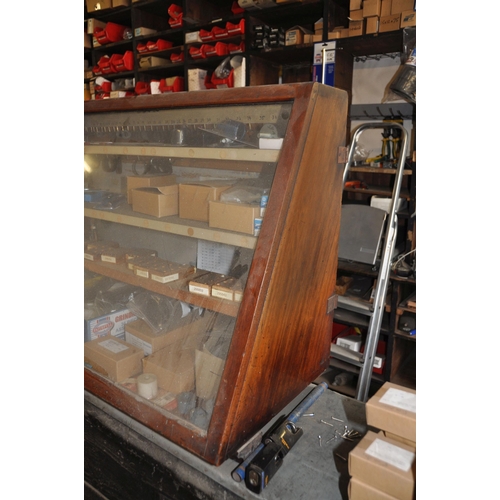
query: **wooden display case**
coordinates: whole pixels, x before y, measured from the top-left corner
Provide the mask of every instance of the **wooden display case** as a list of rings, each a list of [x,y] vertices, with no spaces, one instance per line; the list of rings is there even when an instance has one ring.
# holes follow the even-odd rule
[[[131,286],[135,298],[147,294],[172,307],[167,323],[154,323],[137,300],[134,311],[158,335],[175,330],[175,341],[153,353],[144,352],[141,369],[146,370],[156,361],[158,385],[152,398],[137,393],[137,369],[124,380],[115,380],[97,363],[85,358],[85,389],[156,432],[212,464],[219,465],[284,408],[329,366],[337,259],[347,108],[346,92],[314,82],[91,101],[85,103],[85,125],[86,193],[101,193],[102,198],[85,203],[86,242],[95,244],[95,240],[111,241],[125,249],[149,249],[165,266],[165,260],[184,269],[178,279],[162,282],[147,278],[126,264],[84,259],[87,274]],[[135,211],[127,201],[127,177],[145,172],[152,165],[163,175],[172,176],[179,189],[179,203],[184,203],[182,184],[195,185],[230,184],[213,196],[228,205],[227,215],[255,213],[256,201],[269,195],[259,231],[249,234],[236,225],[234,230],[222,229],[212,220],[193,220],[174,215],[156,217]],[[202,295],[188,285],[200,275],[210,272],[231,278],[219,287],[219,295]],[[168,391],[172,397],[170,406],[161,406],[157,399]],[[124,345],[109,334],[90,342],[112,341]],[[188,411],[185,402],[191,393],[195,407]],[[225,349],[209,351],[220,339]],[[212,363],[201,362],[207,355]]]

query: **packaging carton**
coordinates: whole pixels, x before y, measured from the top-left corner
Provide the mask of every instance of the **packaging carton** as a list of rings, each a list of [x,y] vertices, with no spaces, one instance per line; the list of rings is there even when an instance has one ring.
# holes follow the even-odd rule
[[[401,28],[415,26],[416,26],[416,12],[414,11],[405,11],[401,14],[400,27]]]
[[[312,35],[312,32],[300,26],[295,26],[286,31],[285,36],[285,45],[287,46],[304,44],[305,42],[304,38],[305,34]]]
[[[416,471],[416,458],[415,449],[387,438],[381,433],[376,433],[369,431],[349,454],[348,463],[349,476],[377,490],[401,500],[414,500]]]
[[[125,327],[128,323],[136,320],[137,316],[131,312],[127,307],[121,310],[94,318],[84,320],[84,338],[85,342],[100,338],[107,336],[112,336],[124,339],[125,335]]]
[[[127,176],[127,200],[129,204],[133,204],[133,194],[132,190],[138,188],[145,187],[149,187],[166,186],[176,184],[176,175],[143,175],[141,176]]]
[[[397,435],[412,442],[416,442],[416,391],[387,381],[366,403],[366,414],[367,424],[378,429]]]
[[[397,500],[397,498],[393,496],[376,489],[371,486],[366,484],[354,477],[352,477],[349,482],[348,489],[348,496],[349,500]]]
[[[208,326],[207,320],[201,318],[197,320],[181,321],[175,328],[157,333],[142,319],[138,319],[125,325],[125,339],[128,343],[137,347],[143,350],[146,357],[167,347],[174,351],[178,351],[182,349],[194,349],[200,346]]]
[[[103,10],[108,9],[112,7],[112,0],[86,0],[87,11],[90,13],[91,12],[98,10]]]
[[[415,4],[415,0],[392,0],[391,9],[391,14],[400,14],[406,11],[414,10]]]
[[[108,377],[112,380],[117,382],[121,382],[132,376],[141,372],[141,361],[144,356],[144,352],[136,347],[131,345],[120,339],[108,335],[108,336],[90,341],[84,344],[84,361],[91,365],[92,369]]]
[[[255,220],[260,218],[260,206],[256,205],[224,202],[216,201],[209,202],[209,226],[216,228],[245,233],[251,235],[255,235]]]
[[[356,36],[362,36],[365,32],[365,24],[364,20],[359,20],[357,21],[350,21],[349,24],[349,37]]]
[[[365,32],[366,34],[370,34],[377,33],[379,29],[379,17],[375,16],[371,17],[366,18],[366,25]]]
[[[224,360],[213,355],[209,351],[204,348],[203,350],[195,350],[195,367],[196,389],[196,395],[201,398],[206,399],[210,399],[215,396],[219,386],[225,362]]]
[[[169,186],[146,187],[133,190],[133,200],[132,207],[134,211],[141,213],[158,217],[164,217],[178,214],[179,200],[179,196],[178,185],[171,185]]]
[[[386,16],[391,15],[392,1],[393,0],[382,0],[380,16]]]
[[[148,356],[143,359],[143,371],[155,374],[158,380],[158,387],[175,394],[193,390],[195,383],[194,360],[194,349],[183,350],[179,351],[167,347]]]
[[[208,222],[209,218],[209,202],[219,200],[221,193],[231,187],[231,183],[215,181],[211,182],[182,184],[179,185],[179,217],[189,219]]]
[[[379,32],[386,32],[391,31],[398,30],[400,26],[400,22],[401,14],[393,14],[395,15],[385,16],[380,18]]]
[[[363,17],[381,16],[381,0],[364,0],[363,3]]]
[[[145,57],[141,57],[139,60],[139,67],[142,69],[168,65],[170,64],[170,60],[168,59],[161,58],[156,56],[147,56]]]

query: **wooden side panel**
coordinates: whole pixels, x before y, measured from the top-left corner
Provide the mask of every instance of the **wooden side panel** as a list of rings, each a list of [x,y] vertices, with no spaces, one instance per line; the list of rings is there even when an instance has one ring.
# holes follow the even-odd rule
[[[312,111],[311,121],[304,123],[303,134],[309,134],[302,151],[299,140],[295,160],[299,162],[296,179],[290,179],[291,192],[289,205],[282,215],[284,227],[282,233],[273,243],[279,247],[272,270],[269,288],[265,294],[265,303],[252,350],[244,354],[250,357],[243,384],[238,384],[238,402],[227,450],[229,454],[273,416],[322,372],[328,366],[332,317],[327,314],[327,299],[333,294],[336,280],[337,252],[341,202],[343,165],[337,163],[337,147],[345,145],[345,121],[347,114],[347,94],[319,85],[319,95]]]

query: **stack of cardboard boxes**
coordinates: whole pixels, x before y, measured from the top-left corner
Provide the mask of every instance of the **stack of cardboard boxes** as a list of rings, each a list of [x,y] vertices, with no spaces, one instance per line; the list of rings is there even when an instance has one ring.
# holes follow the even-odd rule
[[[348,465],[350,478],[349,487],[349,500],[414,500],[416,483],[416,391],[387,381],[381,388],[366,404],[366,414],[367,424],[370,429],[349,455]]]
[[[328,39],[336,39],[392,31],[412,26],[416,26],[416,21],[415,0],[350,0],[350,4],[349,21],[348,26],[341,26],[335,27],[328,34]]]

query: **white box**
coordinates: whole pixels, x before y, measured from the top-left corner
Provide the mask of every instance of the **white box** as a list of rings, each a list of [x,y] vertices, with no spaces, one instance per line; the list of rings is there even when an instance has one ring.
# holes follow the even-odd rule
[[[149,28],[143,27],[136,27],[134,31],[134,36],[136,37],[149,35],[153,34],[157,32],[157,30]]]
[[[361,337],[358,335],[349,335],[351,336],[342,337],[338,337],[336,341],[336,344],[342,347],[358,352],[360,352],[361,344]]]
[[[202,69],[198,68],[188,69],[188,91],[201,90],[206,90],[205,83],[205,78],[207,74],[207,70]]]
[[[195,31],[197,32],[190,32],[185,34],[185,44],[196,43],[202,43],[202,41],[200,37],[199,31]]]
[[[125,336],[125,325],[129,322],[137,320],[137,316],[132,313],[129,309],[125,309],[118,311],[88,320],[84,320],[84,340],[85,342],[108,335],[114,336],[124,340]]]
[[[380,197],[375,195],[371,197],[370,205],[371,207],[378,208],[383,210],[389,213],[392,198]],[[396,211],[406,208],[407,202],[404,198],[399,198],[396,204]]]

